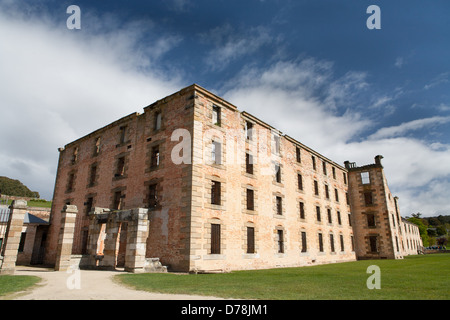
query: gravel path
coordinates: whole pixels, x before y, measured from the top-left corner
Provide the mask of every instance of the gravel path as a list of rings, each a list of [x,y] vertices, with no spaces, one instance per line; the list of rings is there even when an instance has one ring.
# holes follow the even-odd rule
[[[28,290],[13,297],[14,300],[215,300],[221,298],[189,295],[184,295],[164,294],[133,290],[119,284],[113,280],[113,276],[124,272],[116,271],[95,271],[91,270],[61,271],[58,272],[51,269],[17,266],[16,268],[15,275],[33,275],[42,278],[41,282],[30,290]]]

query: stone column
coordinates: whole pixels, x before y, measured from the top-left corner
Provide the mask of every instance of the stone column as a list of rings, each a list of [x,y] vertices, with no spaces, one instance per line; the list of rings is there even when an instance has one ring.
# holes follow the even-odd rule
[[[88,237],[87,254],[89,257],[87,263],[88,268],[96,268],[96,259],[98,247],[98,242],[101,230],[102,224],[100,223],[98,218],[99,212],[101,213],[104,211],[97,211],[97,207],[94,212],[89,213],[90,223],[89,222]]]
[[[116,266],[116,260],[117,246],[119,230],[119,224],[114,214],[115,213],[111,213],[106,224],[106,229],[105,231],[106,235],[104,247],[104,252],[103,250],[104,255],[103,260],[98,265],[104,268],[114,270]]]
[[[149,226],[148,213],[148,209],[140,208],[131,210],[130,222],[128,222],[126,251],[125,264],[125,271],[136,273],[144,272],[145,259],[147,238],[148,238]]]
[[[27,210],[27,202],[23,200],[16,200],[11,203],[10,209],[10,215],[9,215],[7,227],[5,235],[5,240],[3,256],[3,262],[0,270],[0,274],[14,274],[17,258],[18,251],[22,230],[24,218]]]
[[[72,252],[73,241],[74,237],[75,225],[76,216],[78,212],[77,207],[73,205],[65,205],[61,213],[61,223],[59,236],[57,248],[55,268],[56,271],[66,271],[70,267],[70,263]]]

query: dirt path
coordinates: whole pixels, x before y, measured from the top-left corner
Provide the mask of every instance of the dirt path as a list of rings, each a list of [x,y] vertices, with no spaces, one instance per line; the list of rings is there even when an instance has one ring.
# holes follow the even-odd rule
[[[48,269],[18,266],[15,271],[15,275],[31,275],[41,277],[42,281],[32,289],[13,297],[14,300],[213,300],[221,298],[200,296],[151,293],[142,291],[133,290],[119,284],[113,280],[113,276],[122,273],[119,271],[102,271],[82,270],[63,272],[57,272],[52,269]]]

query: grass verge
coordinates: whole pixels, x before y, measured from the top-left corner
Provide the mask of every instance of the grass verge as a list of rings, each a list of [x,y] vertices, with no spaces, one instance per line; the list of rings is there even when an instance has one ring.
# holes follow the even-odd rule
[[[25,290],[33,286],[38,283],[41,279],[39,277],[31,276],[7,275],[0,275],[0,299],[5,297],[5,296]]]
[[[227,298],[281,300],[298,300],[315,299],[334,300],[338,299],[353,300],[392,300],[396,299],[407,300],[446,300],[450,299],[450,254],[435,254],[422,256],[409,256],[402,260],[381,260],[359,261],[344,263],[295,268],[286,268],[262,270],[239,271],[223,274],[191,274],[187,275],[173,274],[126,274],[117,276],[122,283],[135,289],[161,293],[207,295]],[[377,265],[380,269],[381,289],[368,289],[366,283],[369,276],[366,269],[371,265]]]

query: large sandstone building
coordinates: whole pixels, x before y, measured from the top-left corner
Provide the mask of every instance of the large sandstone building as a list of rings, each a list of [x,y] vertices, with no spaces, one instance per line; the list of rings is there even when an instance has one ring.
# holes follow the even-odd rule
[[[73,243],[67,250],[83,264],[111,267],[123,266],[130,271],[141,272],[148,258],[158,258],[169,270],[198,272],[297,266],[348,261],[359,259],[399,258],[416,253],[422,244],[416,227],[402,220],[396,199],[389,191],[381,162],[381,156],[376,156],[374,164],[358,167],[350,161],[341,166],[248,113],[239,111],[237,107],[195,84],[143,108],[144,114],[131,114],[66,145],[60,152],[45,259],[46,263],[57,264],[61,256],[63,232],[73,234]],[[65,226],[67,208],[73,211],[73,225]]]

